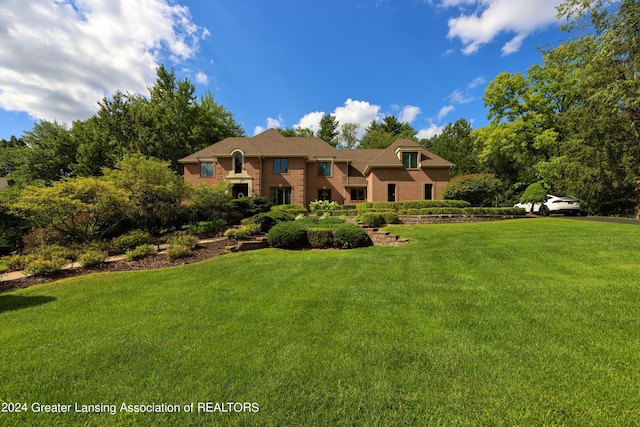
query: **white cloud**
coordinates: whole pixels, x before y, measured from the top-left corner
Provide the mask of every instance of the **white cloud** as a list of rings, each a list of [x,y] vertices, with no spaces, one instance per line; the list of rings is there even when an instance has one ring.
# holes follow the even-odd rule
[[[475,100],[475,98],[474,97],[464,93],[464,92],[459,89],[457,89],[449,95],[448,99],[449,99],[451,103],[458,104],[466,104],[471,102]]]
[[[349,123],[354,123],[359,125],[362,133],[366,129],[373,120],[381,119],[380,106],[364,101],[353,100],[350,98],[345,101],[344,106],[337,107],[333,113],[340,124]]]
[[[320,128],[320,122],[322,118],[325,114],[324,112],[313,112],[309,113],[302,117],[298,123],[294,124],[294,128],[306,128],[310,129],[314,132],[317,132]]]
[[[403,108],[399,115],[398,120],[403,123],[412,123],[417,117],[421,112],[420,107],[408,105]]]
[[[199,40],[209,35],[208,31],[193,23],[188,9],[169,0],[29,0],[3,0],[0,21],[0,108],[10,111],[26,111],[33,119],[56,120],[67,123],[93,115],[97,109],[97,103],[103,96],[112,94],[117,90],[146,94],[146,87],[154,80],[156,67],[167,58],[177,63],[193,58],[199,47]],[[196,75],[201,81],[207,75]]]
[[[281,115],[279,115],[278,118],[267,117],[266,122],[266,127],[261,126],[257,126],[254,128],[254,132],[253,134],[254,136],[265,131],[269,129],[276,128],[283,128],[284,126],[284,120],[283,120]]]
[[[428,128],[426,128],[422,129],[417,132],[416,137],[419,139],[428,139],[433,137],[441,133],[443,130],[445,126],[438,126],[432,123]]]
[[[438,114],[438,120],[442,120],[445,117],[451,112],[455,110],[455,108],[453,105],[449,105],[441,108]]]
[[[485,81],[484,77],[481,76],[479,77],[478,77],[468,84],[468,88],[471,89],[473,89],[477,87],[486,83],[486,79]]]
[[[444,0],[439,4],[444,7],[460,7],[462,14],[449,20],[449,38],[459,38],[463,44],[463,53],[468,55],[477,52],[482,45],[489,43],[502,33],[513,34],[516,35],[501,48],[504,56],[519,50],[525,38],[537,30],[548,26],[556,22],[556,7],[564,0]],[[476,5],[477,9],[471,13],[466,13],[463,5]]]
[[[203,72],[197,72],[195,76],[195,79],[197,83],[204,85],[208,85],[209,83],[209,76]]]

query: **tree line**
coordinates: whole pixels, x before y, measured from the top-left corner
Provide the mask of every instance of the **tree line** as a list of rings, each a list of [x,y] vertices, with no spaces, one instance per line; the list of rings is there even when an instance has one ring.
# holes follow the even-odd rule
[[[359,140],[357,123],[339,123],[333,114],[324,115],[317,133],[307,129],[279,129],[286,136],[318,136],[337,148],[386,148],[399,137],[415,140],[428,150],[456,164],[450,176],[490,174],[500,182],[500,204],[512,204],[532,183],[540,183],[546,191],[577,196],[590,213],[616,213],[640,207],[640,136],[638,126],[640,115],[640,24],[640,5],[632,0],[566,0],[558,8],[558,18],[563,18],[568,39],[554,48],[542,48],[543,63],[533,65],[524,73],[501,73],[488,84],[483,98],[491,123],[475,130],[465,118],[448,124],[440,134],[431,138],[419,140],[413,127],[391,115],[371,122]],[[230,136],[244,136],[245,132],[227,109],[215,102],[211,92],[197,99],[194,86],[187,80],[177,80],[175,73],[162,66],[158,69],[156,81],[146,96],[118,92],[100,102],[98,112],[87,120],[74,122],[70,128],[55,122],[41,121],[21,137],[0,141],[0,175],[22,184],[40,183],[49,184],[65,177],[100,176],[126,156],[136,154],[168,162],[176,173],[181,174],[180,158]]]

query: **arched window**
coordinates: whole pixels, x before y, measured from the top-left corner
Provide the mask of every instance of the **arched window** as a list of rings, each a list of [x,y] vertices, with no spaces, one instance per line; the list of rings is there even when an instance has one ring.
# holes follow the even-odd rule
[[[243,161],[243,157],[241,153],[237,153],[234,158],[234,171],[237,175],[238,174],[242,173]]]

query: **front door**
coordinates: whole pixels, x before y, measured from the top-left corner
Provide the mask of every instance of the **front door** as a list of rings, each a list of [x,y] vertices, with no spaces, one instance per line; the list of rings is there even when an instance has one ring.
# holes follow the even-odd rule
[[[391,202],[395,202],[396,200],[396,184],[388,184],[388,201]]]
[[[234,184],[232,188],[232,195],[234,199],[240,198],[248,196],[248,184]]]

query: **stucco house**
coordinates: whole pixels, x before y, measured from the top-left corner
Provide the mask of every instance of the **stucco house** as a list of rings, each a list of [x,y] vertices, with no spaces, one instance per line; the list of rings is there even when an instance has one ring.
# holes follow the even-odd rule
[[[271,129],[252,137],[234,137],[225,139],[179,160],[184,166],[184,180],[191,184],[205,183],[215,184],[225,180],[230,183],[234,197],[251,196],[268,197],[273,204],[295,204],[305,206],[316,199],[335,201],[341,204],[350,204],[362,202],[440,199],[442,190],[449,181],[449,170],[454,164],[431,153],[415,142],[407,139],[399,139],[386,149],[372,149],[338,150],[318,137],[285,137],[277,130]]]

